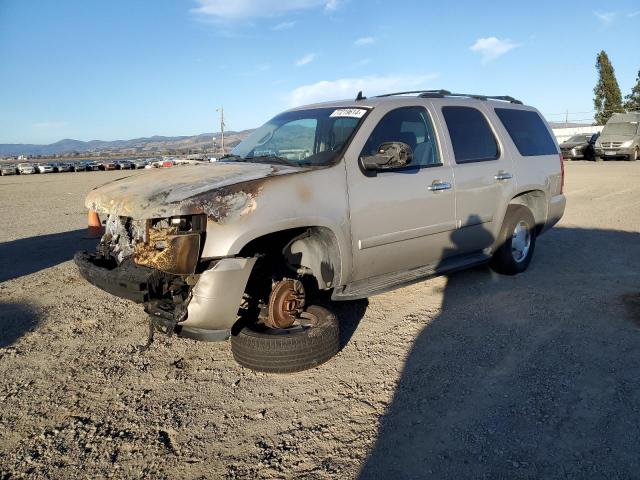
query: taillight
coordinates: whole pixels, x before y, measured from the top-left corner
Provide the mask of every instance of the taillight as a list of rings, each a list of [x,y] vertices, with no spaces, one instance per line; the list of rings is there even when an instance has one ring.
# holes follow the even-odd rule
[[[561,171],[561,180],[560,191],[561,195],[563,193],[565,176],[564,160],[562,154],[560,153],[559,155]]]

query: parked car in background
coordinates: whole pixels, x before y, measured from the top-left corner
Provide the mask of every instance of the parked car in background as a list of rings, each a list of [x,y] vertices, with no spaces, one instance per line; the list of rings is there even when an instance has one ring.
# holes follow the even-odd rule
[[[67,172],[73,171],[72,170],[72,164],[64,162],[54,162],[52,163],[48,164],[52,166],[53,170],[54,173]]]
[[[131,161],[127,160],[118,160],[114,162],[116,169],[123,170],[127,169],[131,169],[133,168],[132,164],[133,165]]]
[[[614,114],[609,120],[603,129],[595,145],[595,152],[596,160],[601,159],[623,159],[633,161],[640,159],[640,112],[632,112],[621,114]]]
[[[74,161],[76,162],[71,162],[70,165],[71,171],[75,172],[86,171],[86,166],[85,162],[79,161]]]
[[[52,173],[54,172],[54,168],[52,165],[48,164],[36,164],[36,173],[44,174],[45,173]]]
[[[83,278],[108,292],[144,304],[153,329],[206,341],[230,339],[234,358],[249,369],[285,373],[315,367],[337,353],[340,347],[339,319],[326,308],[313,304],[319,289],[336,301],[361,299],[428,278],[487,263],[497,272],[511,276],[525,271],[533,258],[537,238],[560,220],[565,208],[563,160],[550,128],[538,110],[508,96],[489,97],[424,90],[413,97],[401,93],[300,107],[281,113],[256,130],[218,162],[131,175],[90,191],[84,204],[106,218],[105,234],[94,252],[78,252],[74,258]]]
[[[10,175],[14,175],[17,173],[16,166],[15,164],[4,164],[0,165],[0,176]]]
[[[595,157],[595,144],[600,134],[598,133],[587,133],[585,134],[579,134],[573,136],[561,144],[560,147],[563,158],[569,160],[580,159],[593,160]]]
[[[133,170],[134,169],[140,169],[145,168],[146,164],[147,166],[147,161],[143,159],[135,159],[131,161]]]
[[[99,169],[104,171],[111,170],[116,170],[117,168],[115,163],[111,161],[104,161],[99,164]]]
[[[159,168],[161,165],[162,161],[160,160],[150,160],[152,161],[148,161],[144,168],[146,169]]]
[[[30,163],[21,163],[17,165],[16,169],[16,173],[19,174],[32,174],[36,173],[36,170],[34,164]]]
[[[92,161],[85,163],[86,167],[85,167],[87,171],[93,171],[100,170],[100,165],[101,167],[102,162],[98,161]]]

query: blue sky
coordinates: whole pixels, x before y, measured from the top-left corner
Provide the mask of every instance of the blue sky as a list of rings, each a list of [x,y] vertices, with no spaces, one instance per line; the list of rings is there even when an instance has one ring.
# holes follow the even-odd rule
[[[591,118],[596,53],[604,48],[611,58],[624,95],[629,92],[640,66],[640,1],[552,1],[524,2],[303,0],[176,0],[172,1],[0,0],[0,143],[50,143],[63,138],[112,140],[154,135],[188,135],[218,130],[216,107],[224,104],[227,128],[234,130],[255,127],[292,105],[318,100],[352,97],[362,88],[366,96],[391,90],[434,88],[485,94],[510,94],[538,108],[552,120],[560,120],[565,109],[572,112],[571,119]]]

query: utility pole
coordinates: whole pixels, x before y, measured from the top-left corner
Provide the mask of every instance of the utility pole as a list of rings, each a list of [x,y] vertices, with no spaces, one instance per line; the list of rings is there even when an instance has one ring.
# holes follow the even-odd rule
[[[221,144],[222,152],[223,156],[225,154],[224,137],[224,129],[225,125],[224,120],[224,109],[222,105],[220,108],[215,111],[220,112],[220,122],[221,140]]]
[[[565,126],[569,125],[568,124],[569,111],[567,108],[565,118]]]

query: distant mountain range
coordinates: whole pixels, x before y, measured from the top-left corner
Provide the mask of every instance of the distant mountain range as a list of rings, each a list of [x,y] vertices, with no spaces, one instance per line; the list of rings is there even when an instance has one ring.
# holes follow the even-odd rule
[[[75,152],[82,153],[96,152],[101,153],[147,153],[157,151],[198,149],[212,146],[213,138],[219,139],[221,134],[204,133],[199,135],[170,137],[162,136],[155,136],[124,140],[105,141],[99,140],[83,141],[71,139],[64,139],[48,145],[26,144],[0,144],[0,156],[21,155],[55,155]],[[240,132],[230,131],[225,133],[225,147],[234,147],[253,130],[245,130]]]

